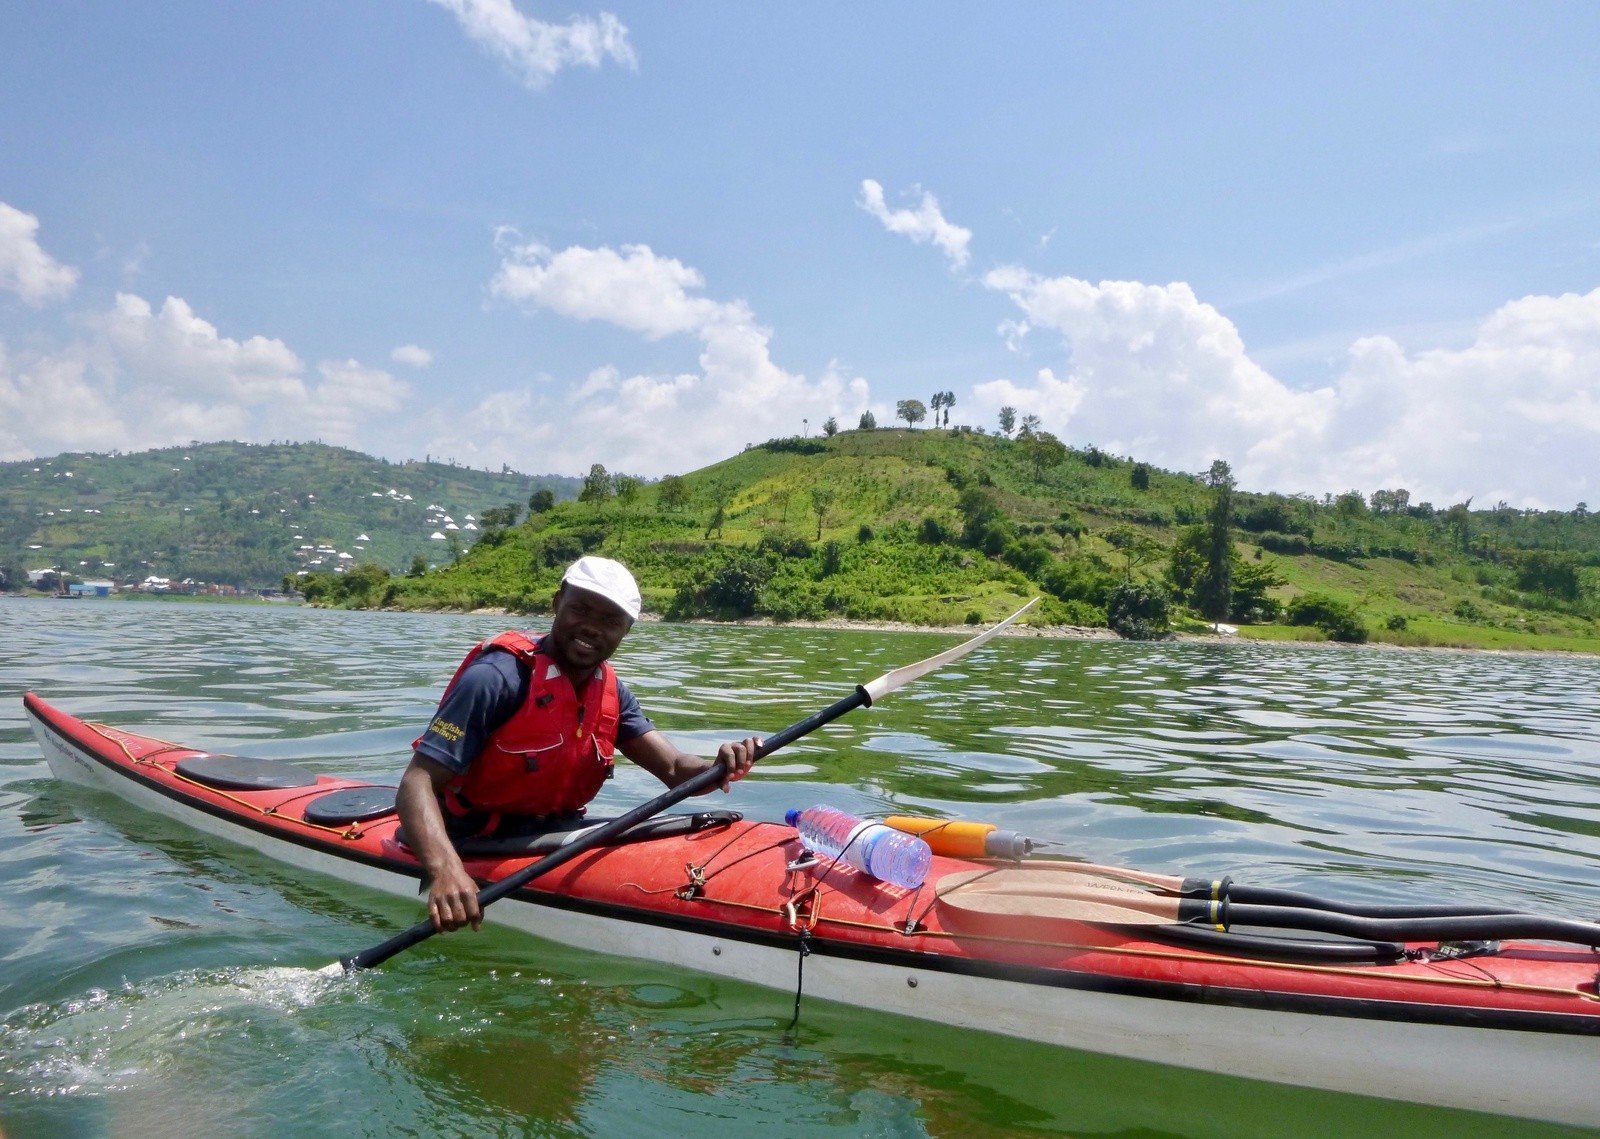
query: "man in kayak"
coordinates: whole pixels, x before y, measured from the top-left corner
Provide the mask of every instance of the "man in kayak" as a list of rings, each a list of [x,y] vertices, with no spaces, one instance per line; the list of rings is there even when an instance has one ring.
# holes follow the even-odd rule
[[[435,927],[443,932],[482,924],[476,886],[451,841],[457,838],[519,835],[575,822],[612,772],[615,749],[673,788],[710,767],[715,761],[680,751],[646,718],[635,697],[607,663],[639,615],[642,600],[634,578],[620,562],[585,555],[568,568],[556,593],[550,631],[541,637],[510,631],[474,648],[453,677],[427,730],[413,744],[414,754],[402,778],[396,801],[406,840],[428,874],[429,913]],[[722,791],[749,771],[761,741],[755,738],[721,744],[716,758],[728,768]]]

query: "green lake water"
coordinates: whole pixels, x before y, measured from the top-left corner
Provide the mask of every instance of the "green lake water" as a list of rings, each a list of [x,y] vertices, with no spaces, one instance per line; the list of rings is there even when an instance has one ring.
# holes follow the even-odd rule
[[[460,655],[505,619],[248,607],[2,599],[0,612],[0,860],[6,915],[0,926],[0,1135],[42,1135],[556,1135],[977,1136],[1023,1134],[1154,1136],[1556,1135],[1561,1128],[1200,1075],[811,1002],[791,1033],[792,996],[626,959],[596,957],[501,930],[439,938],[352,982],[306,973],[416,920],[420,906],[277,866],[102,797],[55,785],[23,721],[20,695],[30,688],[76,714],[185,744],[296,762],[332,773],[393,782]],[[1600,915],[1600,661],[1578,658],[1231,644],[1138,644],[1007,638],[770,758],[721,805],[774,821],[789,807],[826,802],[865,814],[899,811],[991,820],[1089,860],[1379,901],[1465,899],[1581,917]],[[616,661],[656,722],[690,751],[788,725],[884,671],[953,644],[948,635],[640,625]],[[660,788],[624,764],[598,806],[626,808]]]

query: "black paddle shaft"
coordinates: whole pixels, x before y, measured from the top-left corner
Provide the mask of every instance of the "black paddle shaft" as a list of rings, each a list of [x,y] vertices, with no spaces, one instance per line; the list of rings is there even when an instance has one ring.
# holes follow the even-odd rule
[[[1180,904],[1178,920],[1228,928],[1239,926],[1303,930],[1333,934],[1373,941],[1498,940],[1518,938],[1564,942],[1600,948],[1600,924],[1518,913],[1485,913],[1474,915],[1384,918],[1364,917],[1317,909],[1207,902],[1185,898]]]
[[[626,830],[689,797],[701,794],[720,784],[726,775],[726,766],[720,761],[652,800],[596,828],[528,866],[489,885],[477,894],[480,910],[514,892],[533,879],[607,842]],[[856,708],[871,705],[871,698],[864,686],[858,686],[849,696],[763,740],[754,759],[761,759]],[[339,960],[346,973],[376,966],[438,933],[429,920],[421,921],[379,945]]]
[[[1494,914],[1512,914],[1518,911],[1471,905],[1416,904],[1375,904],[1334,900],[1278,888],[1243,886],[1226,877],[1219,880],[1185,878],[1178,892],[1182,898],[1226,898],[1231,905],[1268,906],[1325,911],[1364,918],[1387,919],[1470,917]]]

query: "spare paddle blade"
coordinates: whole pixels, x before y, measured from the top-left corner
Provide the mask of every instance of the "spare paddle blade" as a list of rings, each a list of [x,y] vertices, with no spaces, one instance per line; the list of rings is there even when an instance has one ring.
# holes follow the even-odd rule
[[[989,640],[1017,620],[1038,601],[1037,596],[1005,619],[982,633],[942,653],[922,661],[893,670],[862,686],[871,702],[875,702],[882,697],[927,674],[960,658]]]
[[[1001,925],[1014,936],[1028,936],[1031,924],[1065,921],[1108,925],[1139,926],[1175,924],[1180,920],[1179,899],[1160,897],[1126,882],[1080,874],[1065,875],[1049,871],[1035,872],[1032,867],[990,869],[944,875],[936,886],[939,908],[955,919],[968,915],[992,919],[984,923],[998,933]]]
[[[1177,894],[1185,887],[1185,880],[1174,876],[1099,864],[1040,858],[1028,862],[1025,870],[1046,873],[1085,875],[1139,884],[1166,893]]]

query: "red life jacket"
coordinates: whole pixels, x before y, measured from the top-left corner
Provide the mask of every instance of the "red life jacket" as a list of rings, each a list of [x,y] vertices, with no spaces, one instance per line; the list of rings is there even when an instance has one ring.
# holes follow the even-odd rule
[[[442,796],[446,809],[457,816],[473,812],[543,816],[578,813],[590,802],[613,771],[619,712],[616,674],[609,664],[602,662],[585,685],[582,704],[571,681],[560,670],[553,658],[522,632],[505,632],[474,648],[459,667],[450,688],[473,660],[491,647],[512,651],[530,670],[527,699],[500,728],[493,732],[466,772],[449,781]]]

